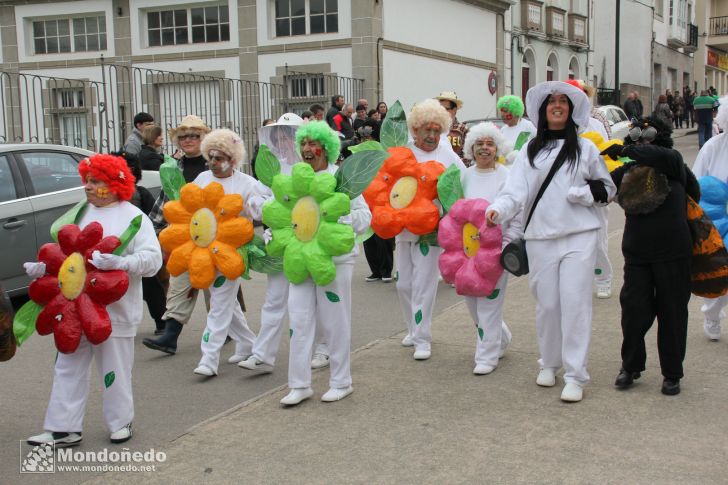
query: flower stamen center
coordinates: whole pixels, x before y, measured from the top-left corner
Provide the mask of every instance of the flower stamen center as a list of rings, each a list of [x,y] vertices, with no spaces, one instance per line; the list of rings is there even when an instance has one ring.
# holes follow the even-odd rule
[[[474,225],[470,223],[466,223],[463,227],[462,238],[463,236],[463,250],[467,257],[471,258],[476,254],[480,247],[480,238],[479,229]]]
[[[417,193],[418,183],[416,178],[411,176],[406,176],[400,178],[392,187],[389,195],[390,205],[395,209],[402,209],[407,207],[414,199]]]
[[[64,297],[69,300],[73,300],[79,296],[83,291],[87,274],[83,257],[79,252],[75,252],[67,257],[62,264],[58,274],[59,287]]]
[[[209,208],[203,208],[198,210],[193,215],[189,227],[191,240],[199,247],[207,247],[216,239],[217,223],[214,213]]]
[[[300,241],[305,242],[311,241],[317,233],[320,221],[320,209],[318,204],[312,196],[307,196],[300,199],[295,205],[291,213],[292,227],[295,235]]]

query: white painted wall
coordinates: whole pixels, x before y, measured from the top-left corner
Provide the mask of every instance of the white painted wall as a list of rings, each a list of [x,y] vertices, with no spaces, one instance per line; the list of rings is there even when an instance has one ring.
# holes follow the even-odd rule
[[[643,3],[631,2],[622,2],[621,7],[620,34],[620,83],[627,83],[648,87],[651,83],[651,61],[652,9]],[[604,87],[614,89],[615,35],[616,23],[614,17],[614,6],[612,2],[596,1],[594,5],[594,38],[592,59],[594,72],[598,77],[600,82],[604,78]]]
[[[259,81],[264,82],[271,82],[271,78],[276,76],[276,68],[285,66],[286,62],[289,66],[302,65],[325,64],[327,63],[331,65],[331,72],[335,72],[338,76],[352,77],[352,62],[351,49],[344,48],[342,49],[330,49],[314,51],[292,52],[269,54],[258,54],[258,63]]]
[[[53,2],[51,9],[48,4],[39,4],[19,5],[15,6],[15,14],[18,45],[18,62],[37,62],[97,58],[102,54],[109,58],[115,55],[114,44],[115,33],[114,35],[112,2],[103,0],[84,0],[76,2]],[[42,19],[64,18],[86,16],[90,16],[94,14],[105,16],[107,36],[107,49],[102,51],[34,55],[33,50],[33,40],[32,21]]]
[[[184,73],[204,73],[212,71],[224,71],[224,77],[235,79],[240,79],[239,65],[239,61],[237,57],[226,57],[224,58],[194,59],[190,60],[170,61],[165,62],[161,61],[146,63],[135,63],[134,67],[138,68],[177,72]]]
[[[494,63],[496,62],[496,14],[464,3],[450,0],[388,0],[383,2],[383,13],[384,39],[443,52],[450,53]]]
[[[257,0],[256,5],[257,27],[258,25],[257,35],[258,45],[262,46],[275,45],[338,39],[347,39],[351,37],[351,0],[338,0],[338,32],[310,35],[305,35],[291,36],[275,38],[275,13],[274,0]]]
[[[496,116],[496,95],[491,95],[488,90],[487,81],[490,70],[456,64],[384,49],[383,55],[384,101],[390,105],[398,99],[407,112],[414,104],[427,98],[433,98],[443,91],[455,91],[464,103],[456,116],[462,121],[470,119]]]

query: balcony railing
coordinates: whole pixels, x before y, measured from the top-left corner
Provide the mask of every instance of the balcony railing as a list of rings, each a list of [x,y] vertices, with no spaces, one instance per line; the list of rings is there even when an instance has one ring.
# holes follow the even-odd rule
[[[698,47],[698,27],[693,24],[688,24],[688,44],[684,48],[685,52],[695,52]]]
[[[719,17],[711,17],[709,20],[709,35],[714,36],[728,35],[728,16],[723,16]]]

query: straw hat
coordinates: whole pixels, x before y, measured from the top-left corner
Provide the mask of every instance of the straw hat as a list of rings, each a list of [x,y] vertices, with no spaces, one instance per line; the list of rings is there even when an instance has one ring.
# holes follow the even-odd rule
[[[183,131],[183,132],[192,131],[199,131],[203,134],[208,134],[211,130],[200,117],[193,115],[186,115],[176,128],[170,128],[168,131],[169,136],[172,140],[176,140],[178,132]]]
[[[462,100],[459,99],[454,91],[442,91],[435,99],[442,101],[443,100],[449,101],[455,103],[457,110],[461,108],[463,104]]]

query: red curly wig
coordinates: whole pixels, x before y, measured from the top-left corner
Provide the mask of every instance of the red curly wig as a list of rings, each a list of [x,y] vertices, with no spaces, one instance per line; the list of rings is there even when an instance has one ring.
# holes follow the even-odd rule
[[[130,200],[135,190],[135,178],[132,174],[124,158],[108,154],[96,154],[80,161],[78,170],[84,184],[86,182],[89,175],[98,180],[105,182],[111,192],[115,194],[121,200],[126,201]]]

